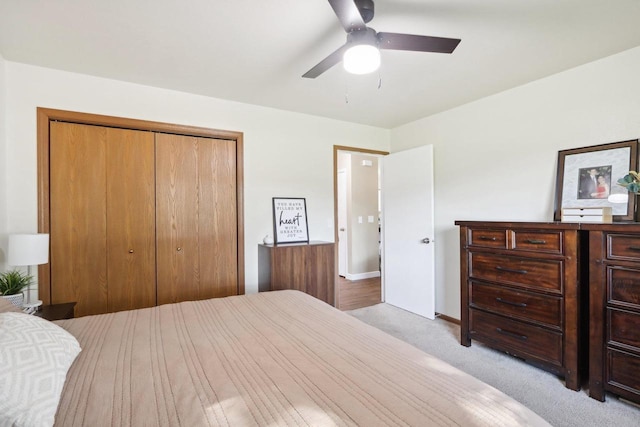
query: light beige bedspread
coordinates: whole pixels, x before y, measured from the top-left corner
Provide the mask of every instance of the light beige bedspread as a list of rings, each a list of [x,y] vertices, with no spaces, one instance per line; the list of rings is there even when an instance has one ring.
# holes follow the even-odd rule
[[[348,425],[371,426],[450,426],[504,426],[547,425],[539,416],[499,391],[435,358],[320,301],[298,291],[278,291],[250,295],[166,305],[153,308],[93,316],[57,322],[78,338],[83,350],[69,371],[56,418],[56,426],[335,426]]]

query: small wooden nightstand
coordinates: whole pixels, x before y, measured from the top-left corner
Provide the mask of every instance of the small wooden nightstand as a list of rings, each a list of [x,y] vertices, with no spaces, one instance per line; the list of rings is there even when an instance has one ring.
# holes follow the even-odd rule
[[[259,291],[266,291],[292,289],[299,290],[335,306],[335,262],[334,251],[335,244],[331,242],[312,241],[308,243],[298,243],[274,245],[260,244],[258,248]]]
[[[77,302],[72,302],[66,303],[40,306],[40,310],[36,311],[33,315],[40,317],[44,319],[52,321],[57,320],[70,319],[74,318],[74,308]]]

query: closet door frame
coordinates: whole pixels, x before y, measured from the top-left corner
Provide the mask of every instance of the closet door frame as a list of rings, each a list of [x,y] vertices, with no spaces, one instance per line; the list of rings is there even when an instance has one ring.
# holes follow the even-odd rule
[[[238,132],[159,122],[109,116],[37,107],[37,137],[38,233],[50,233],[50,166],[49,162],[50,144],[50,122],[58,121],[90,125],[95,125],[126,129],[139,130],[219,139],[232,140],[236,142],[236,175],[237,209],[237,259],[238,295],[245,294],[244,253],[243,165],[243,132]],[[50,263],[38,266],[38,291],[39,299],[45,304],[51,304]]]

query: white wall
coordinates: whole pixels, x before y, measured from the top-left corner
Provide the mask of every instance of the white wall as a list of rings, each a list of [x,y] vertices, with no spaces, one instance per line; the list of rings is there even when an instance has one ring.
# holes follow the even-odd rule
[[[5,271],[6,267],[6,236],[2,234],[2,230],[5,230],[7,226],[6,194],[7,180],[7,167],[9,163],[6,154],[6,90],[7,86],[5,69],[6,65],[4,58],[0,54],[0,271]]]
[[[0,237],[0,248],[4,248],[8,232],[37,232],[36,137],[36,106],[240,131],[245,134],[245,252],[247,293],[257,291],[257,242],[271,231],[271,196],[307,197],[310,238],[333,241],[333,206],[332,145],[399,151],[425,144],[434,145],[436,216],[436,311],[459,318],[459,254],[458,231],[453,223],[456,219],[542,221],[552,220],[557,150],[640,138],[640,48],[636,48],[397,128],[392,131],[183,93],[14,63],[0,59]],[[0,249],[0,270],[5,257]]]
[[[434,145],[436,241],[436,311],[456,318],[460,316],[459,239],[454,220],[485,220],[552,221],[557,154],[560,150],[640,138],[640,47],[633,49],[517,88],[393,129],[391,136],[391,150],[395,152],[426,144]]]
[[[333,241],[333,145],[353,146],[378,150],[388,150],[390,134],[388,130],[195,95],[5,61],[6,75],[0,91],[6,91],[6,112],[0,116],[6,118],[6,172],[10,180],[6,183],[0,182],[0,196],[6,187],[6,195],[0,208],[0,220],[6,215],[7,221],[0,223],[0,239],[12,232],[37,232],[36,107],[43,107],[244,132],[245,237],[245,280],[247,293],[258,292],[257,245],[266,234],[272,234],[272,219],[271,200],[272,196],[305,197],[307,202],[310,239]]]

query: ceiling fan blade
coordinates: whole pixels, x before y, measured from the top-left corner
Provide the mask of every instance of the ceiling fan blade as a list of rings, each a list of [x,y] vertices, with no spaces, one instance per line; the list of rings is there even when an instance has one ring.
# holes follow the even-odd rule
[[[356,30],[360,30],[366,28],[366,25],[354,1],[355,0],[328,0],[343,27],[347,33]]]
[[[445,38],[437,37],[405,34],[378,32],[379,49],[414,51],[444,53],[452,53],[461,41],[460,39]]]
[[[328,56],[304,74],[302,77],[307,78],[315,78],[329,69],[341,61],[343,57],[344,52],[346,49],[347,45],[345,44],[335,51]]]

